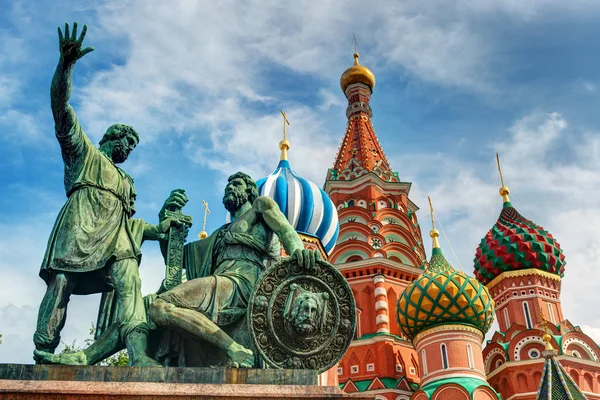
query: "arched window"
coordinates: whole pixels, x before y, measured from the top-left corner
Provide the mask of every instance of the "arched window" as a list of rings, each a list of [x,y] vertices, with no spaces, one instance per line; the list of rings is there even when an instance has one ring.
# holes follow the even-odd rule
[[[467,352],[469,368],[472,369],[474,369],[474,363],[472,351],[471,344],[468,343],[466,346],[467,348]]]
[[[508,310],[506,306],[503,311],[504,316],[506,325],[506,329],[507,331],[510,326],[510,323]]]
[[[527,328],[530,329],[532,329],[532,324],[530,316],[528,303],[525,300],[523,303],[524,314]]]
[[[354,206],[355,203],[354,200],[349,200],[348,203],[348,207]]]
[[[422,360],[423,371],[424,375],[427,375],[428,373],[427,362],[426,355],[426,351],[423,349],[421,354]]]
[[[551,303],[547,303],[548,310],[549,314],[550,321],[554,324],[556,323],[555,320],[552,304]]]
[[[448,369],[448,359],[446,346],[445,344],[441,344],[440,346],[441,350],[442,360],[442,365],[443,369]]]

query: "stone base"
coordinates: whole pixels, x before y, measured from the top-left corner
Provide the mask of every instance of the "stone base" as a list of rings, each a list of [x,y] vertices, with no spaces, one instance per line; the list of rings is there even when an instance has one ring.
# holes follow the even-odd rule
[[[317,386],[317,371],[303,370],[188,368],[74,366],[59,366],[0,364],[0,399],[65,400],[77,399],[102,400],[106,399],[115,400],[148,400],[171,399],[183,400],[222,399],[339,399],[351,397],[336,387]],[[357,397],[352,395],[353,399],[372,399],[372,396]]]

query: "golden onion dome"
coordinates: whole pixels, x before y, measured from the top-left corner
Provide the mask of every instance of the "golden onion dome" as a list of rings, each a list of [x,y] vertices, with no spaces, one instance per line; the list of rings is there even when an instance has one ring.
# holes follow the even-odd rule
[[[362,83],[370,87],[371,91],[373,91],[376,81],[374,74],[367,68],[359,64],[359,55],[356,51],[354,54],[354,65],[347,69],[342,75],[340,79],[340,83],[341,87],[344,92],[349,85],[356,83]]]
[[[437,230],[433,229],[430,234],[433,239],[432,257],[425,271],[405,289],[397,304],[397,320],[401,329],[408,338],[412,339],[419,333],[425,330],[436,326],[448,324],[460,324],[473,326],[478,329],[485,335],[491,326],[494,314],[494,303],[487,288],[474,278],[454,269],[445,258],[439,246],[437,238],[439,234]]]

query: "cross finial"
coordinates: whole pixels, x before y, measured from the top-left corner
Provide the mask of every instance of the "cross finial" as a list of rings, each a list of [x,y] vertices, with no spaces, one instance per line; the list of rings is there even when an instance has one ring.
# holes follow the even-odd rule
[[[496,160],[501,182],[501,187],[499,191],[500,195],[502,196],[505,203],[510,202],[508,195],[510,191],[504,184],[503,175],[501,169],[501,167],[498,153],[496,153]]]
[[[545,317],[543,312],[540,312],[540,323],[539,323],[542,328],[543,332],[544,330],[543,340],[545,344],[545,350],[553,350],[553,348],[551,344],[551,335],[550,331],[548,327],[548,322]]]
[[[204,210],[203,223],[202,230],[199,235],[199,238],[202,239],[206,238],[208,235],[205,229],[206,228],[207,216],[210,212],[208,205],[208,204],[209,203],[204,200],[202,200],[203,206],[204,206]]]
[[[286,125],[288,125],[289,127],[290,123],[289,120],[287,118],[287,114],[282,110],[280,110],[281,113],[283,117],[283,139],[284,141],[287,140],[287,136]]]
[[[357,49],[358,46],[357,43],[356,35],[353,32],[354,44],[354,52],[356,53],[358,52]]]
[[[434,210],[432,204],[432,202],[430,196],[428,196],[428,200],[430,209],[430,214],[432,225],[432,229],[435,229],[434,214]]]
[[[289,120],[287,118],[287,114],[282,110],[280,110],[281,113],[283,117],[283,140],[279,143],[279,147],[281,151],[281,155],[280,159],[283,160],[287,160],[287,151],[290,147],[290,144],[287,139],[287,128],[290,124]]]
[[[432,225],[432,229],[430,232],[430,236],[432,239],[432,249],[439,248],[439,240],[438,242],[439,233],[437,229],[435,229],[434,209],[432,205],[432,202],[429,196],[428,197],[429,205],[430,209],[430,213]]]

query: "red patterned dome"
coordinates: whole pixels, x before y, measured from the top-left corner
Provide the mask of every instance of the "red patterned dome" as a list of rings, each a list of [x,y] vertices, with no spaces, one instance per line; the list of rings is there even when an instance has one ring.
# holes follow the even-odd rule
[[[550,233],[531,221],[521,216],[506,197],[502,211],[497,222],[481,241],[476,251],[474,262],[474,274],[480,282],[487,284],[503,272],[535,268],[563,277],[566,262],[563,252],[559,244]]]

